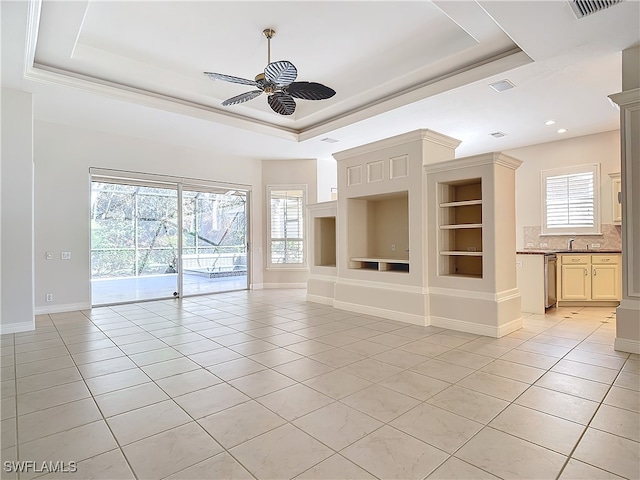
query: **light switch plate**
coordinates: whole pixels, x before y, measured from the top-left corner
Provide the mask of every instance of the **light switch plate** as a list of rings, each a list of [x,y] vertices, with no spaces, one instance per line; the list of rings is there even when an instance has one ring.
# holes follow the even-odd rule
[[[46,260],[53,260],[54,256],[52,252],[46,252],[45,255]]]
[[[61,259],[64,260],[70,260],[71,258],[71,252],[61,252]]]

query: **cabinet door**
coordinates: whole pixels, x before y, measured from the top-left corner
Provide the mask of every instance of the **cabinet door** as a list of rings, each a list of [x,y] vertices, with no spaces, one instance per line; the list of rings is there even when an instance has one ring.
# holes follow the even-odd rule
[[[591,277],[589,273],[589,265],[562,265],[561,270],[561,300],[570,300],[579,301],[591,299]]]
[[[591,282],[592,300],[620,300],[620,269],[619,265],[593,265]]]
[[[612,199],[613,213],[613,217],[612,219],[614,224],[621,224],[622,220],[621,199],[621,181],[619,173],[617,177],[612,179],[612,191],[613,195]]]

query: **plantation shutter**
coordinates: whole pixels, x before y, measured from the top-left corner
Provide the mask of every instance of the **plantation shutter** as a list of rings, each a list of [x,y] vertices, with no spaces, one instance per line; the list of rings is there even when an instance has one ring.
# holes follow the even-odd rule
[[[586,173],[548,177],[546,186],[547,208],[547,228],[593,227],[595,221],[594,216],[595,212],[594,197],[594,176],[592,172]]]
[[[550,234],[599,233],[600,228],[599,221],[598,188],[599,184],[597,164],[588,166],[574,167],[568,169],[547,171],[543,172],[543,233]]]
[[[295,189],[289,190],[270,190],[270,243],[271,247],[270,258],[272,264],[304,264],[303,250],[304,238],[304,191]]]

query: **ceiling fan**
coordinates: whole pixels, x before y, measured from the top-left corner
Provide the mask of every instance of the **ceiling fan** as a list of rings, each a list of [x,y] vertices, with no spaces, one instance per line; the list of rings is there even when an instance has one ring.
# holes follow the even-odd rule
[[[210,78],[239,84],[255,86],[258,90],[253,90],[225,100],[221,105],[228,106],[243,103],[255,98],[265,92],[269,106],[277,113],[283,115],[292,115],[297,107],[293,97],[308,100],[321,100],[331,98],[336,92],[332,89],[322,84],[314,82],[295,82],[297,71],[296,67],[289,61],[284,60],[271,62],[270,57],[270,41],[276,32],[269,28],[262,31],[268,41],[268,64],[265,68],[263,73],[258,74],[254,80],[246,79],[228,75],[210,72],[203,72]]]

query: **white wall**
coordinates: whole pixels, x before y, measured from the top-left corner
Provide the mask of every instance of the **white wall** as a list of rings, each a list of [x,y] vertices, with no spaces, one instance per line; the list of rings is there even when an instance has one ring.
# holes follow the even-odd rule
[[[331,201],[331,189],[333,188],[337,189],[337,164],[334,158],[325,159],[319,158],[317,161],[317,203]]]
[[[0,334],[34,329],[33,289],[34,276],[33,265],[33,210],[34,206],[33,195],[33,107],[32,94],[3,88],[2,92],[1,139],[1,224],[0,257],[1,261]]]
[[[612,223],[612,185],[609,173],[620,172],[620,149],[619,130],[524,147],[503,152],[524,162],[516,172],[516,246],[517,250],[524,249],[523,226],[541,226],[541,171],[560,167],[599,163],[601,186],[600,194],[601,200],[601,223],[606,224]]]
[[[249,184],[252,189],[251,220],[251,245],[262,245],[262,198],[260,161],[216,156],[216,152],[208,152],[119,135],[109,134],[52,123],[37,121],[35,127],[35,271],[36,275],[35,302],[37,311],[59,311],[89,307],[90,301],[90,167],[96,167],[194,178],[215,181]],[[254,250],[252,259],[253,275],[252,283],[262,284],[262,259]],[[71,251],[71,261],[60,261],[60,251]],[[46,293],[53,293],[54,303],[44,303]],[[46,251],[54,252],[54,259],[46,261],[45,256]]]

